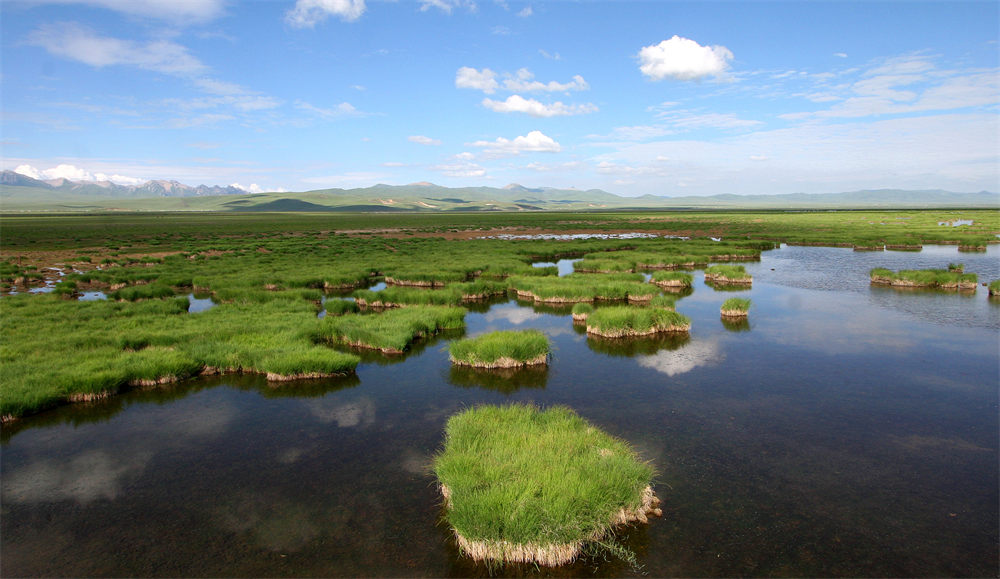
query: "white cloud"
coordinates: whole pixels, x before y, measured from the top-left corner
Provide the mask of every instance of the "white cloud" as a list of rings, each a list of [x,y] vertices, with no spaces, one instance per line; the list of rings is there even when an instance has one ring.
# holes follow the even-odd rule
[[[524,136],[519,136],[511,140],[501,137],[493,141],[478,141],[471,144],[471,146],[482,147],[487,154],[504,156],[517,155],[523,152],[559,152],[563,149],[558,142],[539,131],[535,130]]]
[[[554,53],[549,53],[543,49],[539,49],[539,54],[545,58],[548,59],[557,61],[561,60],[561,56],[558,52]]]
[[[408,136],[408,141],[423,145],[432,146],[441,144],[440,140],[421,135],[416,135],[412,136]]]
[[[526,18],[533,15],[533,10],[531,6],[527,6],[517,13],[518,17]]]
[[[108,9],[130,15],[172,21],[178,24],[207,22],[221,15],[224,10],[226,0],[35,0],[36,2],[46,4],[78,4],[94,6]]]
[[[342,118],[362,116],[367,114],[357,110],[354,106],[347,102],[341,103],[331,108],[318,107],[304,101],[297,101],[295,105],[298,109],[312,113],[326,120],[333,120]]]
[[[723,46],[702,46],[692,40],[676,36],[655,45],[643,47],[638,54],[641,72],[648,77],[657,81],[669,78],[680,80],[693,80],[711,76],[720,76],[729,68],[729,61],[733,59],[732,51]]]
[[[45,170],[40,170],[30,164],[23,164],[15,167],[14,172],[39,180],[67,179],[73,181],[109,181],[122,185],[137,185],[148,181],[144,179],[115,174],[110,175],[102,172],[93,173],[70,164],[61,164]]]
[[[455,8],[464,7],[470,12],[475,12],[479,9],[476,2],[472,0],[421,0],[420,11],[426,12],[432,8],[436,8],[447,14],[451,14]]]
[[[486,170],[478,164],[473,162],[474,155],[468,152],[464,152],[455,155],[445,163],[429,167],[430,169],[440,172],[447,176],[467,178],[468,177],[482,177],[486,175]]]
[[[230,186],[250,193],[261,193],[265,191],[259,185],[255,183],[251,183],[248,187],[236,182],[230,184]]]
[[[518,95],[512,95],[504,101],[497,101],[487,98],[482,101],[483,106],[497,112],[507,113],[514,112],[524,113],[536,117],[566,116],[592,113],[598,111],[597,106],[590,103],[578,105],[566,105],[559,101],[547,105],[535,99],[526,99]]]
[[[488,94],[492,94],[500,86],[496,80],[496,73],[486,67],[480,71],[470,67],[460,67],[456,73],[455,84],[456,88],[465,88],[477,90],[481,90]]]
[[[297,0],[295,6],[286,13],[285,19],[289,25],[299,28],[311,28],[323,21],[330,16],[335,16],[346,22],[352,22],[358,20],[365,11],[365,0]]]
[[[483,91],[488,94],[492,94],[502,87],[505,91],[516,92],[564,92],[589,90],[590,86],[582,76],[576,74],[570,82],[564,83],[552,81],[545,83],[534,80],[534,74],[526,68],[521,68],[515,73],[503,73],[504,80],[502,85],[497,81],[499,74],[490,69],[486,68],[479,70],[469,67],[462,67],[456,72],[455,87],[460,88],[466,88]]]
[[[113,66],[129,66],[174,75],[189,75],[203,72],[207,67],[188,52],[187,48],[167,40],[158,40],[142,43],[110,37],[102,37],[80,24],[63,22],[42,25],[28,36],[28,43],[44,48],[51,54],[80,62],[98,68]]]
[[[523,68],[518,70],[515,76],[508,78],[504,81],[504,89],[514,92],[529,92],[536,91],[557,92],[578,91],[589,90],[589,85],[582,76],[578,75],[574,76],[572,81],[568,83],[560,83],[553,81],[546,83],[533,80],[534,76],[528,69]]]

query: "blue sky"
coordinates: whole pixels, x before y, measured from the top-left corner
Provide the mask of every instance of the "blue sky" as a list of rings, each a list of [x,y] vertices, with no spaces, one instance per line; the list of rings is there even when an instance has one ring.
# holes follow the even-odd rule
[[[998,34],[1000,2],[685,2],[458,0],[233,0],[4,0],[0,5],[2,65],[2,167],[41,178],[108,179],[121,183],[172,178],[187,184],[238,185],[248,190],[304,190],[428,181],[447,186],[508,185],[597,188],[622,195],[685,195],[837,192],[871,188],[1000,190]]]

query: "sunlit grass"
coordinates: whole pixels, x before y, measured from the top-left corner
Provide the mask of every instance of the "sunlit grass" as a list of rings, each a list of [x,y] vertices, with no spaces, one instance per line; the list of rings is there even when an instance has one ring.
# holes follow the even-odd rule
[[[486,368],[507,368],[511,367],[546,364],[550,349],[548,338],[539,330],[527,330],[494,332],[452,342],[449,347],[450,360],[455,364]]]
[[[433,469],[441,485],[447,508],[447,523],[453,528],[462,552],[478,560],[556,565],[572,562],[586,542],[600,540],[614,525],[645,519],[648,513],[660,514],[650,487],[653,474],[652,466],[640,460],[627,443],[602,432],[564,406],[543,410],[528,405],[478,406],[451,417],[446,425],[444,449],[435,457]]]

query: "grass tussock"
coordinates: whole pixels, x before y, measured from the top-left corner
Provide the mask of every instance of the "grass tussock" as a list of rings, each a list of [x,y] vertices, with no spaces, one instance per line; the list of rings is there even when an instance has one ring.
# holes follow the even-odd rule
[[[585,302],[574,304],[571,313],[573,321],[580,322],[585,321],[587,318],[595,309],[593,305]]]
[[[546,364],[550,350],[549,339],[539,330],[524,330],[522,331],[499,331],[456,341],[449,346],[449,352],[452,363],[480,368],[508,368]]]
[[[715,265],[707,268],[704,273],[705,281],[707,282],[725,285],[752,285],[752,276],[746,272],[744,266],[740,265]]]
[[[751,304],[751,300],[744,298],[730,298],[724,301],[720,309],[720,312],[723,317],[732,318],[737,318],[746,317]]]
[[[644,282],[644,277],[640,274],[621,273],[615,274],[589,274],[575,273],[562,277],[513,277],[508,279],[509,287],[521,297],[547,303],[568,303],[591,302],[598,300],[613,300],[648,301],[657,293],[655,288]]]
[[[555,566],[573,561],[586,543],[601,540],[614,526],[637,521],[646,522],[649,514],[661,515],[650,485],[653,474],[652,466],[640,460],[627,443],[598,430],[565,406],[544,410],[526,405],[475,407],[451,417],[446,425],[444,448],[435,458],[433,467],[445,499],[447,523],[452,527],[462,552],[475,559],[500,563],[513,562]]]
[[[895,287],[919,287],[964,290],[974,291],[977,287],[978,279],[976,273],[965,273],[940,269],[908,270],[893,271],[885,268],[875,268],[870,271],[870,280],[873,285],[887,285]]]
[[[1000,296],[1000,279],[996,279],[998,280],[993,280],[989,283],[988,288],[989,296]]]
[[[653,273],[650,282],[658,286],[669,289],[674,288],[681,289],[693,286],[693,277],[690,273],[665,270],[658,270]]]
[[[587,334],[611,338],[616,338],[651,335],[660,333],[677,332],[688,332],[690,328],[690,319],[685,316],[674,311],[663,308],[651,307],[614,306],[597,309],[587,317]]]

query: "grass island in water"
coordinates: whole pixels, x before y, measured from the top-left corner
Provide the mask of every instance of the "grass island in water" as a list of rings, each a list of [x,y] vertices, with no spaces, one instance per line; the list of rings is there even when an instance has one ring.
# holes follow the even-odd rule
[[[610,338],[619,338],[654,335],[660,333],[685,333],[689,331],[691,326],[690,319],[681,314],[666,308],[660,307],[609,306],[597,309],[586,317],[587,334]]]
[[[545,410],[526,405],[474,407],[451,417],[446,424],[444,448],[435,458],[433,467],[445,502],[447,520],[463,553],[477,560],[499,563],[531,563],[550,567],[573,562],[587,543],[602,540],[617,525],[648,521],[648,515],[662,515],[651,486],[653,467],[640,459],[628,444],[597,429],[567,407],[555,407]]]
[[[730,298],[724,301],[720,309],[721,316],[725,318],[744,318],[748,316],[748,311],[752,300],[744,298]]]
[[[976,273],[964,273],[942,269],[902,270],[897,272],[884,268],[875,268],[870,271],[870,280],[873,285],[888,285],[894,287],[903,287],[951,289],[967,291],[975,291],[978,279]]]
[[[547,338],[540,330],[532,330],[514,331],[498,331],[452,342],[449,348],[450,358],[453,364],[491,369],[546,365],[551,347]]]

